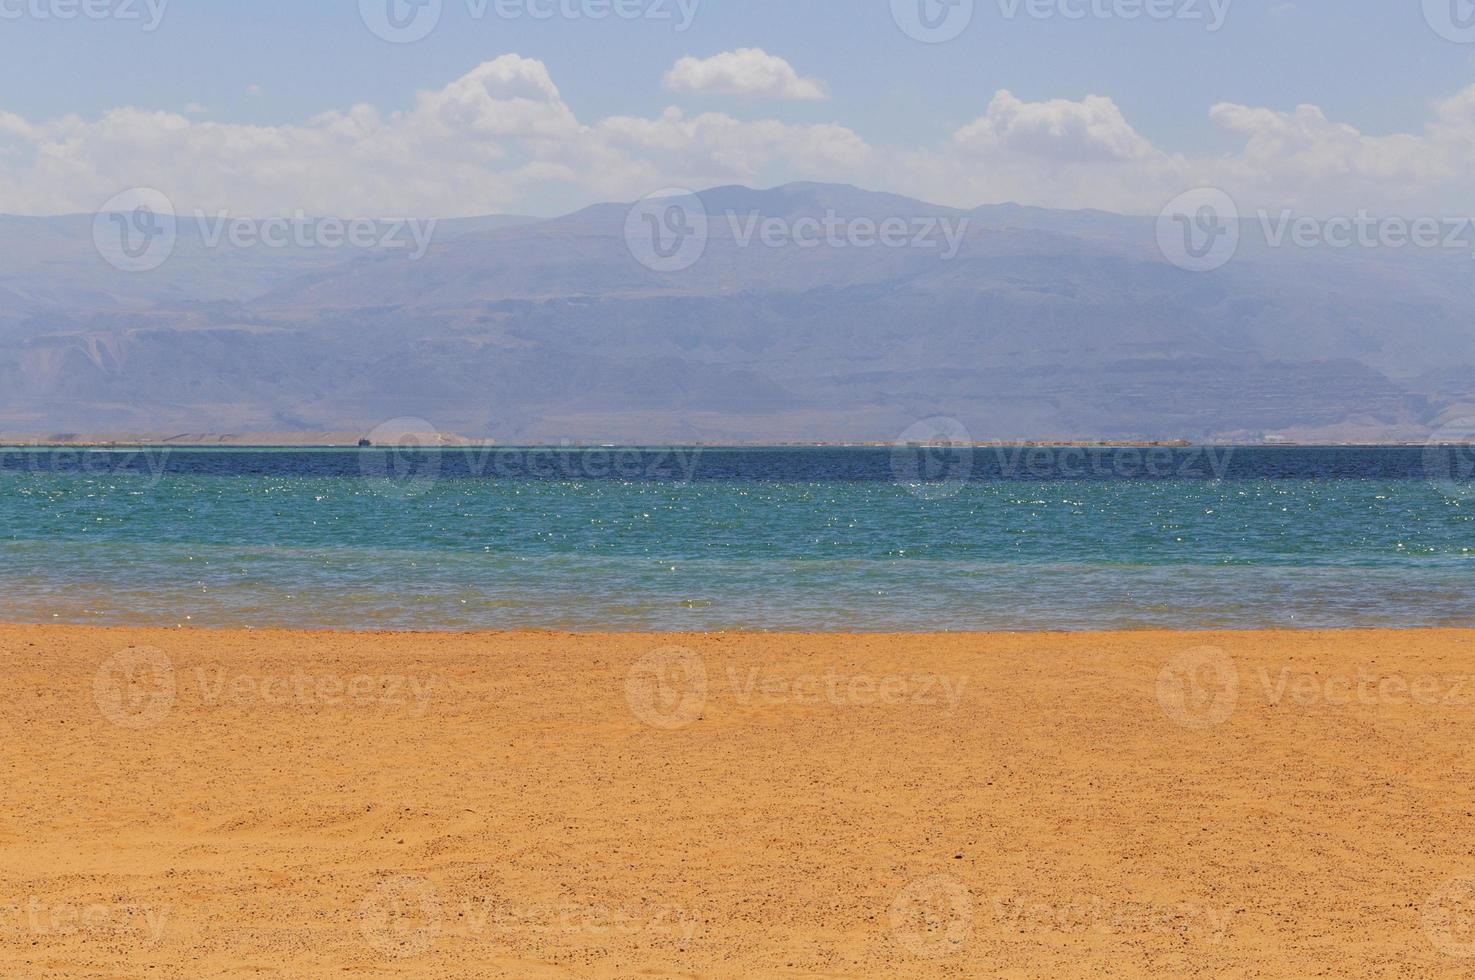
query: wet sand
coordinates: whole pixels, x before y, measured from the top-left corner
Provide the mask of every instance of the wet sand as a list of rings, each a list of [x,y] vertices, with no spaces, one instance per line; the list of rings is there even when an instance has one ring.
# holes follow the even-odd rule
[[[569,636],[552,634],[382,635],[0,627],[3,804],[0,808],[0,977],[687,977],[1464,976],[1475,963],[1475,633],[1452,631],[1198,634]]]

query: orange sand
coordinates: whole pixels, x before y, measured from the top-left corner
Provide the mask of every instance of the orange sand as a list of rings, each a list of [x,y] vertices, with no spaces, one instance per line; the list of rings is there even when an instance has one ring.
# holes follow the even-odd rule
[[[694,977],[1455,976],[1475,964],[1475,633],[1443,632],[909,636],[371,635],[0,627],[3,802],[0,821],[0,977]]]

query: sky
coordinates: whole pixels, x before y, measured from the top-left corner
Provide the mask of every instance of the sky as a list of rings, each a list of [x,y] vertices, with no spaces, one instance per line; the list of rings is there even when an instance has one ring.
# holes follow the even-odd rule
[[[1004,202],[1154,215],[1175,196],[1200,186],[1224,189],[1242,208],[1288,208],[1319,215],[1465,216],[1475,211],[1475,0],[385,0],[0,0],[0,214],[86,213],[135,186],[159,190],[177,207],[260,217],[295,214],[445,217],[493,213],[560,214],[597,201],[629,201],[659,190],[735,183],[765,187],[795,179],[844,182],[962,207]]]

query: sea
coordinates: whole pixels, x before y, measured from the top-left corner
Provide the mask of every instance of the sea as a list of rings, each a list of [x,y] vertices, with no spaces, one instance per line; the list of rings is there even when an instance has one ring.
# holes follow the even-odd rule
[[[427,448],[414,445],[357,449],[0,449],[0,622],[410,631],[539,629],[577,631],[996,631],[1475,626],[1475,448],[1465,446],[1347,447],[965,447],[957,445],[823,448],[567,447]]]

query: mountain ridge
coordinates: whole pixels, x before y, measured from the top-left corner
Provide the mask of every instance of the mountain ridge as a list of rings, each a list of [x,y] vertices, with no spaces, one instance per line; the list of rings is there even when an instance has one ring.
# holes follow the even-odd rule
[[[0,428],[24,431],[356,431],[396,417],[419,417],[437,429],[503,441],[890,441],[921,418],[954,417],[979,440],[1056,437],[1208,440],[1293,434],[1303,439],[1394,441],[1424,438],[1451,407],[1475,401],[1461,368],[1475,363],[1467,257],[1337,254],[1243,243],[1236,259],[1217,272],[1187,273],[1163,259],[1152,218],[998,205],[962,211],[844,185],[805,183],[758,190],[732,184],[700,192],[710,231],[701,259],[689,268],[664,273],[640,264],[625,239],[630,204],[603,203],[550,219],[467,219],[434,236],[418,262],[390,250],[214,249],[184,237],[158,271],[129,274],[107,266],[73,217],[0,220],[0,376]],[[959,249],[949,260],[938,247],[766,246],[756,234],[743,241],[750,217],[792,223],[830,213],[857,227],[892,219],[955,221]]]

